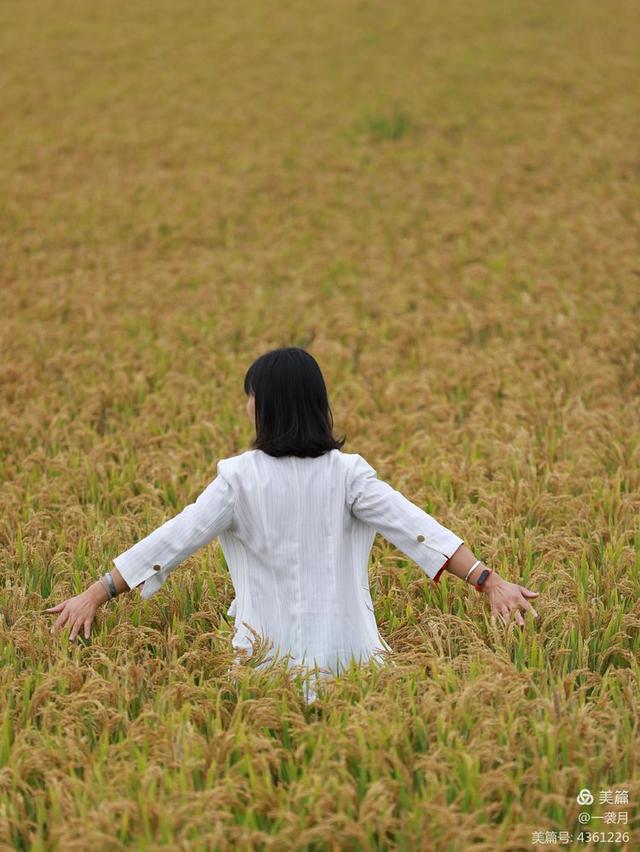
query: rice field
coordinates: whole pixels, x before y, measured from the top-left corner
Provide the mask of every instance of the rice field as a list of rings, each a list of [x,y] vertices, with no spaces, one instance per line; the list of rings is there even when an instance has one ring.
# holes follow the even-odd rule
[[[639,241],[640,15],[636,2],[373,0],[89,3],[6,0],[0,7],[2,106],[0,113],[0,390],[0,850],[292,850],[639,849],[640,455]],[[539,591],[536,621],[492,625],[485,599],[448,574],[435,586],[411,561],[378,534],[369,566],[379,630],[392,647],[395,667],[352,667],[309,708],[287,672],[230,674],[233,588],[217,541],[184,562],[150,601],[127,593],[100,608],[91,636],[72,642],[43,610],[81,591],[112,566],[112,559],[192,501],[215,474],[216,461],[251,447],[241,379],[252,360],[268,348],[301,345],[317,358],[327,381],[336,432],[384,478],[452,530],[504,577]],[[595,798],[587,807],[576,799],[585,787]]]

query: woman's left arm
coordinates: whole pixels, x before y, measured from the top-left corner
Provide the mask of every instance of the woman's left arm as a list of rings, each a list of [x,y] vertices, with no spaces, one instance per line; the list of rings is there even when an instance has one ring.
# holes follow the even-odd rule
[[[55,628],[62,628],[67,624],[70,628],[70,640],[73,641],[84,626],[85,638],[89,638],[92,624],[99,607],[109,599],[103,580],[96,580],[83,592],[62,602],[55,606],[47,608],[44,612],[54,614],[59,612],[59,616],[54,625]],[[111,571],[117,594],[130,590],[130,588],[122,577],[118,569],[114,567]]]
[[[148,598],[159,589],[167,577],[179,564],[230,526],[233,520],[234,508],[234,492],[229,482],[220,471],[221,460],[218,464],[218,474],[193,503],[113,560],[114,565],[111,572],[117,594],[146,584],[149,588],[143,590],[142,598]],[[83,626],[88,637],[97,609],[110,598],[103,580],[99,579],[81,593],[45,610],[46,613],[60,613],[54,626],[61,627],[68,623],[71,627],[70,637],[73,641]]]

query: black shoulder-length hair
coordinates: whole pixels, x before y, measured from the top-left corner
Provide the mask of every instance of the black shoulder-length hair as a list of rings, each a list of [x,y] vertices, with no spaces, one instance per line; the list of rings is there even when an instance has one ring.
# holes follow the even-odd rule
[[[341,449],[347,438],[337,439],[333,436],[333,419],[323,375],[315,358],[306,350],[296,347],[283,347],[266,352],[255,360],[247,370],[244,380],[245,394],[254,396],[256,437],[252,446],[272,456],[317,457],[333,449]]]

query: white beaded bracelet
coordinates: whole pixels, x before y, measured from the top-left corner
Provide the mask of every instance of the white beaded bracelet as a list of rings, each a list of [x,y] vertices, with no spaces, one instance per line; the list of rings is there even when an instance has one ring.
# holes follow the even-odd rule
[[[107,592],[109,600],[117,596],[117,591],[112,577],[110,572],[104,572],[106,573],[99,578],[101,580],[102,584]]]
[[[477,566],[481,564],[481,560],[478,559],[471,567],[464,578],[466,582],[473,571],[474,571]]]

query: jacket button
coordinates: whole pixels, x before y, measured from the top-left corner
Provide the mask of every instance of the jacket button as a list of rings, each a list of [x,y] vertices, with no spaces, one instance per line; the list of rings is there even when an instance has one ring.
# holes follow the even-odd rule
[[[156,572],[157,571],[161,570],[161,565],[159,564],[155,564],[154,566],[153,564],[153,568]]]
[[[417,536],[417,540],[420,542],[424,541],[425,540],[425,536],[421,534],[418,534]]]

